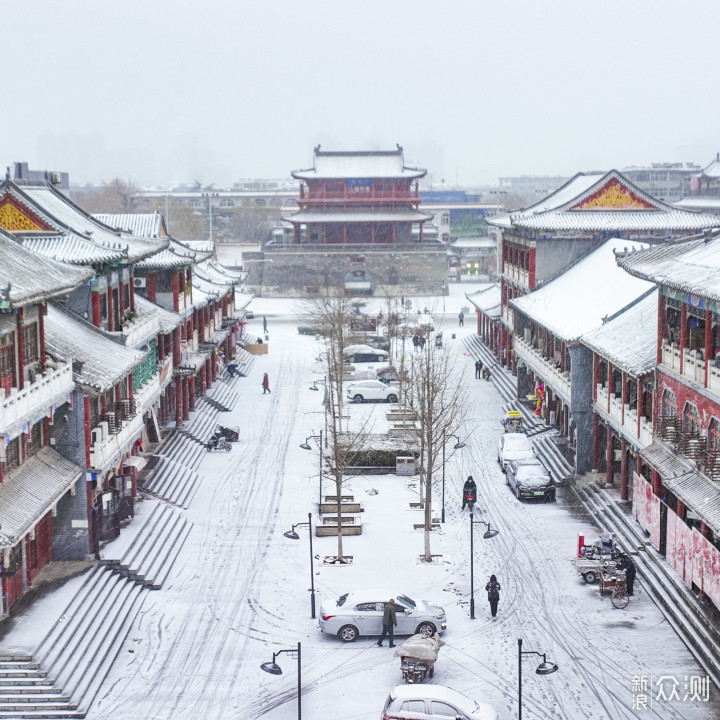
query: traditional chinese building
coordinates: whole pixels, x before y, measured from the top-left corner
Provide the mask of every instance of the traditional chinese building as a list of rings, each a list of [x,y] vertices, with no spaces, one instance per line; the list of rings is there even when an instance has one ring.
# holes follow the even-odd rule
[[[634,474],[641,468],[640,451],[652,443],[655,394],[656,341],[657,335],[657,291],[653,290],[594,330],[582,336],[581,343],[592,351],[593,382],[592,469],[605,472],[606,485],[615,485],[619,479],[621,500],[628,500]]]
[[[709,213],[697,213],[672,207],[655,199],[632,184],[615,170],[602,174],[579,174],[543,200],[526,208],[500,216],[488,218],[487,222],[502,229],[501,262],[502,311],[499,349],[501,359],[506,359],[513,371],[516,364],[513,345],[513,323],[511,301],[540,287],[562,274],[569,267],[610,238],[616,238],[655,244],[691,235],[718,225],[717,217]]]
[[[2,591],[2,612],[4,616],[31,584],[38,573],[57,553],[58,539],[64,529],[56,520],[58,506],[75,494],[76,483],[83,477],[84,465],[71,462],[58,453],[55,440],[56,421],[64,415],[58,412],[71,402],[74,386],[71,362],[50,356],[46,343],[46,323],[49,300],[86,284],[93,277],[90,269],[70,268],[25,249],[10,235],[0,230],[0,413],[0,540]]]
[[[593,434],[592,394],[594,386],[592,352],[581,342],[584,335],[601,327],[605,321],[624,310],[652,291],[653,284],[628,275],[616,265],[616,252],[642,246],[617,239],[607,241],[552,281],[532,292],[510,301],[513,313],[518,396],[534,395],[541,398],[536,410],[552,426],[556,426],[574,450],[576,473],[581,474],[591,469]]]
[[[633,476],[633,512],[639,524],[649,533],[653,546],[661,552],[690,586],[706,594],[720,608],[720,489],[717,484],[720,474],[720,295],[720,236],[709,234],[690,241],[653,248],[623,257],[618,264],[634,276],[655,283],[658,288],[656,351],[657,375],[657,397],[653,443],[641,450],[642,465]]]
[[[389,151],[335,152],[322,151],[319,146],[314,149],[313,168],[292,172],[293,177],[300,181],[299,212],[283,217],[293,225],[290,243],[274,240],[265,246],[262,255],[247,255],[248,286],[262,289],[263,294],[316,294],[326,287],[345,288],[349,294],[408,294],[426,292],[443,292],[446,273],[446,252],[435,231],[430,239],[424,235],[423,226],[432,217],[420,210],[419,180],[426,174],[425,170],[405,166],[402,147]]]
[[[468,301],[475,307],[477,316],[477,331],[483,343],[493,352],[497,352],[499,333],[499,321],[501,309],[501,292],[499,284],[494,284],[487,288],[472,294],[466,294]]]

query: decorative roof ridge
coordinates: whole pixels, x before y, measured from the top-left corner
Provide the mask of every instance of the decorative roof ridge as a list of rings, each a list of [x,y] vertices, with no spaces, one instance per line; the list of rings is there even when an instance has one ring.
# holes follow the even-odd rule
[[[557,211],[566,211],[572,207],[580,204],[596,192],[613,179],[625,186],[634,194],[644,201],[653,206],[655,210],[662,211],[674,211],[676,209],[651,196],[630,181],[616,169],[611,169],[593,185],[585,191],[571,200],[555,209]],[[632,209],[622,211],[625,212],[636,210],[640,212],[647,212],[649,209],[630,208]]]

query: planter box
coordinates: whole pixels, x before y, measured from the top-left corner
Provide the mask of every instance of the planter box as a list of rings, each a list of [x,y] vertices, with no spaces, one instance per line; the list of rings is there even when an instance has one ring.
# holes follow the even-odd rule
[[[350,502],[341,502],[341,511],[344,513],[357,513],[364,512],[364,508],[360,503]],[[337,510],[337,502],[326,502],[320,504],[320,513],[324,515],[327,513],[335,513]]]
[[[344,518],[341,518],[342,536],[356,536],[362,534],[362,525],[360,521],[353,517],[349,517],[350,522],[346,523]],[[334,524],[316,524],[316,537],[337,536],[338,532],[338,527],[335,519]],[[323,518],[324,523],[327,518]]]
[[[268,353],[268,343],[256,343],[254,344],[246,344],[244,347],[245,350],[252,355],[262,355]]]

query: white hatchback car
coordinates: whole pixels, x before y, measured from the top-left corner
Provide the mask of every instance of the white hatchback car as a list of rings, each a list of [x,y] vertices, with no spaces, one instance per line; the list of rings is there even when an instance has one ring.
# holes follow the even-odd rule
[[[463,694],[445,686],[428,684],[409,684],[392,687],[383,710],[381,720],[498,720],[498,714],[488,703],[479,703]]]
[[[360,636],[379,636],[382,632],[382,622],[385,603],[392,597],[395,599],[396,621],[395,635],[411,635],[418,634],[431,635],[436,632],[440,633],[446,629],[446,617],[444,609],[427,601],[413,598],[403,594],[396,595],[380,590],[369,590],[343,594],[337,600],[325,600],[321,605],[319,621],[320,631],[326,634],[336,635],[345,642],[352,642]]]
[[[498,462],[503,472],[506,471],[508,463],[512,460],[520,460],[531,459],[535,457],[534,451],[531,443],[527,436],[521,433],[505,433],[500,437],[497,456]]]
[[[367,379],[346,384],[346,397],[351,400],[357,403],[368,401],[383,401],[391,403],[398,402],[398,389],[378,380]]]

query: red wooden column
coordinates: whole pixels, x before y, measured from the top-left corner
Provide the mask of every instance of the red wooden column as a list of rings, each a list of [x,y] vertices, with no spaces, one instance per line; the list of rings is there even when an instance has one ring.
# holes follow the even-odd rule
[[[621,438],[621,457],[620,480],[620,494],[621,500],[628,500],[629,496],[628,486],[629,482],[628,471],[629,467],[627,442],[625,438]]]
[[[147,294],[147,299],[152,302],[156,302],[157,296],[157,275],[153,273],[148,275],[147,278],[146,290]]]
[[[176,377],[174,382],[175,402],[175,419],[177,427],[183,427],[183,404],[182,381],[182,377]]]
[[[101,323],[100,308],[100,298],[98,290],[92,290],[91,295],[92,324],[96,327],[100,327]]]
[[[621,423],[624,424],[625,414],[625,407],[629,402],[629,393],[628,380],[626,372],[622,370],[621,377],[622,388],[621,393],[622,397],[621,402]]]
[[[190,410],[189,405],[189,392],[190,378],[184,378],[182,382],[183,402],[183,419],[185,420],[189,419],[189,414]]]
[[[606,475],[606,484],[611,485],[614,483],[614,461],[613,438],[613,434],[611,426],[608,424],[606,427],[606,462],[607,466]]]
[[[18,357],[17,359],[18,367],[17,385],[19,391],[24,388],[24,362],[23,358],[24,354],[24,341],[23,332],[24,310],[22,307],[17,310],[16,323],[17,349]]]
[[[107,327],[108,331],[113,332],[115,329],[115,317],[113,295],[112,286],[108,282],[107,299],[108,316],[107,319]]]
[[[195,408],[195,378],[189,378],[188,382],[189,390],[189,411],[193,411]]]
[[[177,271],[172,273],[172,282],[173,304],[173,309],[175,312],[179,312],[179,272]]]
[[[91,428],[90,398],[86,396],[83,398],[84,402],[84,432],[86,452],[85,455],[86,468],[90,468]]]
[[[592,423],[592,457],[591,461],[593,469],[597,471],[600,467],[601,461],[602,436],[600,419],[597,414],[593,414]]]
[[[684,365],[684,353],[687,343],[687,306],[684,302],[681,307],[681,327],[680,350],[680,374],[683,375]]]
[[[44,319],[47,312],[47,304],[39,305],[39,336],[40,362],[44,365],[46,361],[45,325],[45,321]]]
[[[652,480],[653,494],[659,497],[661,491],[662,481],[659,472],[653,469],[651,476]],[[680,501],[677,502],[680,504]]]

